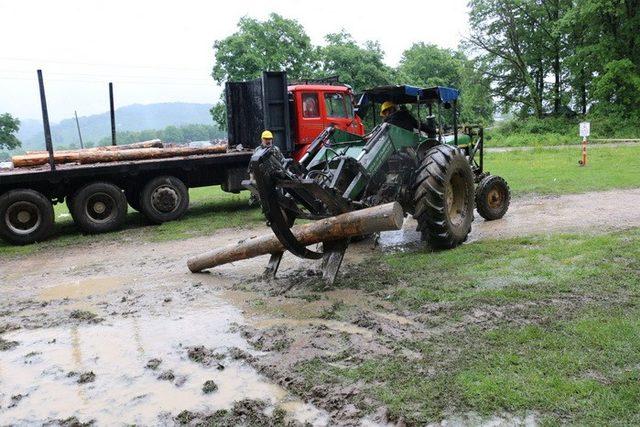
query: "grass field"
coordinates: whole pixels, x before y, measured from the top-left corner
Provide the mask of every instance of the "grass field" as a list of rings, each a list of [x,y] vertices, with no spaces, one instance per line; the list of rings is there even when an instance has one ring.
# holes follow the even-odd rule
[[[394,340],[381,337],[382,343],[395,345],[394,354],[350,364],[351,353],[330,361],[314,360],[297,365],[310,385],[331,382],[348,385],[364,381],[363,407],[368,398],[388,406],[394,419],[403,418],[411,425],[437,421],[451,413],[506,414],[523,417],[533,413],[544,424],[630,425],[640,421],[640,310],[640,228],[603,235],[561,235],[478,242],[440,253],[420,252],[388,255],[359,268],[340,286],[360,288],[393,302],[399,312],[412,317],[429,331],[426,338]],[[345,304],[333,315],[337,318],[347,318],[358,309]]]
[[[507,179],[515,197],[533,193],[546,195],[574,193],[615,188],[630,188],[640,186],[640,146],[624,146],[620,147],[599,147],[589,150],[589,165],[581,169],[576,162],[580,156],[579,149],[539,149],[486,154],[486,169]],[[131,239],[158,240],[180,239],[210,233],[220,228],[253,226],[264,222],[259,209],[248,207],[248,192],[236,195],[223,192],[217,187],[190,189],[191,207],[182,220],[163,224],[159,226],[147,226],[141,215],[130,209],[127,226],[123,231],[96,236],[84,236],[77,231],[64,204],[60,204],[55,207],[57,226],[54,234],[47,242],[23,247],[13,247],[0,241],[0,255],[23,254],[46,248],[69,245],[87,241],[116,240],[126,237]]]

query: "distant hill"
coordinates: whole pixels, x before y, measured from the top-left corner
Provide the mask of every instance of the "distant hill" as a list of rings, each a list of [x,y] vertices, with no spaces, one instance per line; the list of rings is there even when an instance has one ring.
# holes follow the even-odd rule
[[[124,106],[115,110],[117,132],[131,131],[154,130],[164,129],[168,126],[178,126],[188,124],[199,124],[214,125],[209,111],[211,104],[183,103],[161,103],[144,105],[138,104]],[[94,115],[79,117],[83,140],[94,144],[111,134],[109,112]],[[41,121],[28,119],[22,121],[21,128],[18,137],[22,143],[22,150],[44,149],[44,139]],[[54,146],[68,146],[72,144],[79,145],[75,119],[70,118],[51,125],[52,138]]]

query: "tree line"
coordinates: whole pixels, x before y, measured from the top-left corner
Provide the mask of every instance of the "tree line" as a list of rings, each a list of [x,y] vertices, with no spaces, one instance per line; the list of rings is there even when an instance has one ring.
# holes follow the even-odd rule
[[[241,18],[235,33],[214,43],[215,64],[212,73],[213,79],[221,85],[228,81],[239,81],[258,78],[264,70],[286,70],[290,79],[310,79],[337,75],[342,83],[350,84],[356,92],[373,86],[400,83],[424,86],[444,85],[462,89],[466,96],[461,106],[462,120],[469,122],[487,122],[492,119],[494,108],[488,82],[475,68],[467,56],[460,50],[443,49],[432,44],[416,43],[405,50],[397,67],[390,67],[384,61],[384,53],[378,40],[359,43],[347,31],[326,34],[324,46],[314,46],[302,25],[296,21],[273,13],[264,22],[247,16]],[[222,127],[226,127],[226,117],[224,104],[221,99],[212,109],[214,120]]]
[[[384,63],[384,54],[378,41],[357,42],[345,31],[327,34],[323,46],[314,46],[303,27],[295,20],[272,14],[264,21],[248,17],[241,18],[235,33],[214,43],[215,64],[211,75],[217,83],[258,78],[263,70],[286,70],[290,78],[299,79],[338,75],[341,82],[351,85],[357,91],[378,85],[402,83],[422,86],[443,85],[461,89],[461,121],[491,123],[496,112],[509,113],[519,118],[569,117],[594,113],[638,120],[640,102],[640,0],[469,0],[469,14],[470,34],[457,49],[446,49],[422,42],[406,47],[396,68]],[[221,127],[225,125],[224,103],[220,102],[211,110],[215,120]]]
[[[640,106],[640,0],[471,0],[469,16],[472,32],[465,45],[474,56],[475,67],[491,82],[491,90],[503,111],[515,111],[521,116],[533,116],[541,118],[547,115],[600,113],[626,117],[637,115],[636,109]]]

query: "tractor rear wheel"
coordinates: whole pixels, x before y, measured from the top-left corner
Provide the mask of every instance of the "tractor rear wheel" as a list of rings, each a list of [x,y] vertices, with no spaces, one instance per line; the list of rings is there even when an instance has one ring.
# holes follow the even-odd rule
[[[506,181],[501,177],[493,175],[489,175],[481,180],[477,187],[475,196],[476,208],[479,214],[487,221],[496,220],[502,218],[508,210],[510,201],[510,190]]]
[[[473,173],[465,156],[461,151],[454,147],[446,145],[438,145],[427,152],[417,172],[414,188],[414,217],[418,223],[417,230],[422,233],[422,239],[435,249],[449,249],[459,245],[465,241],[471,229],[471,224],[473,220],[474,196],[474,180]]]

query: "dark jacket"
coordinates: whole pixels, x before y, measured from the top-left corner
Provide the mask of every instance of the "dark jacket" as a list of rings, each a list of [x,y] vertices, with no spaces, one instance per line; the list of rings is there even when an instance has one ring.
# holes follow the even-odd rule
[[[385,122],[399,127],[409,131],[413,131],[413,129],[419,129],[427,133],[427,126],[423,123],[419,123],[417,119],[407,110],[403,108],[401,108],[385,118]]]

